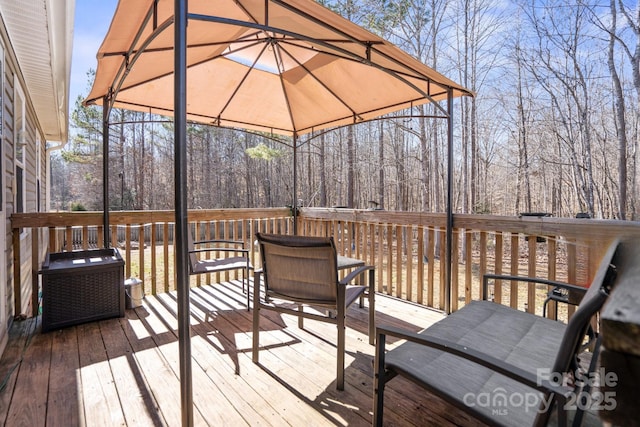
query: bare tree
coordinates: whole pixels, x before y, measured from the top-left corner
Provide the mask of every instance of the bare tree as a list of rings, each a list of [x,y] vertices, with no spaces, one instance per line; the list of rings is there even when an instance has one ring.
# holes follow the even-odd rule
[[[594,196],[595,192],[592,165],[592,139],[590,121],[591,107],[590,103],[589,64],[585,64],[579,60],[584,41],[585,7],[579,4],[571,8],[557,8],[552,5],[542,8],[535,4],[524,10],[535,37],[535,45],[530,47],[523,62],[532,76],[550,98],[559,137],[566,144],[567,152],[570,157],[575,188],[580,197],[580,209],[593,215],[595,211]]]

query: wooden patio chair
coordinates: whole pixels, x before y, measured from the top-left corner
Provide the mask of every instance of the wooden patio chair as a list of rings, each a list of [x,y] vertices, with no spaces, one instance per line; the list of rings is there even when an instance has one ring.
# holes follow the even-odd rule
[[[578,411],[568,412],[565,404],[589,391],[579,386],[591,386],[588,381],[581,382],[578,374],[589,376],[596,368],[599,350],[599,337],[586,372],[573,370],[592,319],[604,303],[616,279],[630,264],[640,262],[635,249],[635,260],[628,257],[629,248],[615,241],[607,250],[593,281],[574,314],[567,324],[541,317],[488,301],[473,301],[461,309],[419,333],[393,328],[377,328],[377,344],[374,368],[374,425],[382,426],[385,384],[398,375],[407,378],[488,425],[517,426],[542,426],[550,422],[565,426],[571,414],[575,425],[579,425],[584,415],[590,416],[592,421],[598,418],[591,412],[582,412],[581,403],[574,401]],[[388,336],[406,341],[393,349],[386,351]]]
[[[370,317],[369,322],[374,322],[374,284],[372,266],[363,266],[355,268],[342,280],[338,279],[337,253],[333,238],[277,235],[257,233],[256,237],[260,246],[262,269],[255,271],[254,285],[253,338],[253,363],[259,363],[259,350],[260,310],[269,310],[299,316],[299,327],[303,328],[304,318],[337,324],[337,390],[344,390],[345,340],[346,309],[354,302],[359,299],[362,308],[364,294],[368,291]],[[360,285],[349,285],[351,281],[367,271],[370,273],[368,286]],[[319,307],[329,310],[326,316],[320,312],[308,310],[311,307]],[[260,283],[264,274],[264,299],[260,300]]]
[[[253,268],[249,256],[249,250],[245,248],[244,242],[235,240],[217,239],[194,241],[191,233],[188,233],[189,253],[189,268],[190,275],[215,273],[233,270],[242,270],[242,290],[247,294],[247,310],[250,306],[250,287],[248,281],[250,276],[250,272]]]

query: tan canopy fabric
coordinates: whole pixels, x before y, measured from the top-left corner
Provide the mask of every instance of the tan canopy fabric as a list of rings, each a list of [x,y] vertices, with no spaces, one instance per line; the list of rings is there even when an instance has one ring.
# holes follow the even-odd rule
[[[312,0],[189,0],[187,35],[187,116],[190,120],[222,126],[237,127],[285,135],[300,135],[319,129],[365,121],[393,111],[447,98],[448,90],[455,96],[470,95],[469,91],[421,63],[390,43],[350,22]],[[173,79],[174,57],[173,0],[154,0],[120,1],[113,20],[97,56],[98,64],[94,85],[84,104],[102,104],[106,95],[115,94],[113,107],[173,115]]]

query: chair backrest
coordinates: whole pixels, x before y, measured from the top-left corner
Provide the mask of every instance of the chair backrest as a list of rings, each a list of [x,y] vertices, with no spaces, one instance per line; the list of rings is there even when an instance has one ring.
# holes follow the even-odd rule
[[[615,280],[616,276],[616,255],[621,243],[617,240],[610,245],[605,254],[590,286],[581,301],[578,308],[569,321],[559,349],[553,369],[556,373],[567,372],[571,368],[583,340],[592,317],[601,309],[608,296],[609,291]]]
[[[190,231],[187,233],[188,237],[188,241],[189,261],[190,273],[193,274],[196,269],[199,260],[197,255],[194,251],[194,240],[191,232]]]
[[[552,371],[554,375],[568,373],[577,368],[577,356],[579,352],[592,318],[603,306],[615,281],[616,275],[616,255],[620,247],[620,241],[616,240],[607,250],[602,260],[591,284],[581,301],[578,308],[574,313],[568,323],[558,350]],[[544,411],[540,410],[537,415],[535,425],[546,425],[551,414],[550,410]]]
[[[336,305],[338,296],[337,252],[332,238],[301,236],[297,236],[257,233],[256,236],[259,243],[266,289],[271,296],[278,296],[294,301],[330,305]]]

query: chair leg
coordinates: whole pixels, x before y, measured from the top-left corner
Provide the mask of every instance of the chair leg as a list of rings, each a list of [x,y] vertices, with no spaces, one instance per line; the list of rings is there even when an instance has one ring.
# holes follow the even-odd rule
[[[337,326],[338,330],[337,333],[338,337],[337,362],[337,390],[344,390],[344,380],[345,358],[345,346],[346,330],[345,325],[346,309],[343,302],[343,306],[338,308],[337,317]]]
[[[250,286],[251,288],[249,277],[250,279],[250,270],[248,266],[247,265],[246,269],[243,269],[243,290],[244,292],[245,284],[245,279],[246,281],[247,305],[247,311],[250,311]]]
[[[260,294],[260,273],[256,273],[254,276],[254,291],[253,298],[254,302],[253,309],[253,321],[252,328],[253,332],[252,343],[252,358],[253,362],[257,364],[259,361],[259,332],[260,328],[259,324],[260,308],[260,300],[259,302]]]
[[[375,270],[371,269],[369,272],[369,288],[368,292],[369,304],[369,345],[375,345],[376,332],[375,329]]]
[[[298,327],[301,329],[305,328],[304,327],[304,317],[302,316],[298,316]],[[298,310],[299,312],[303,312],[304,310],[303,305],[298,305]]]
[[[373,415],[372,425],[378,427],[382,427],[384,403],[384,389],[385,385],[384,370],[384,361],[386,336],[381,334],[377,338],[377,344],[374,363],[374,384]]]

